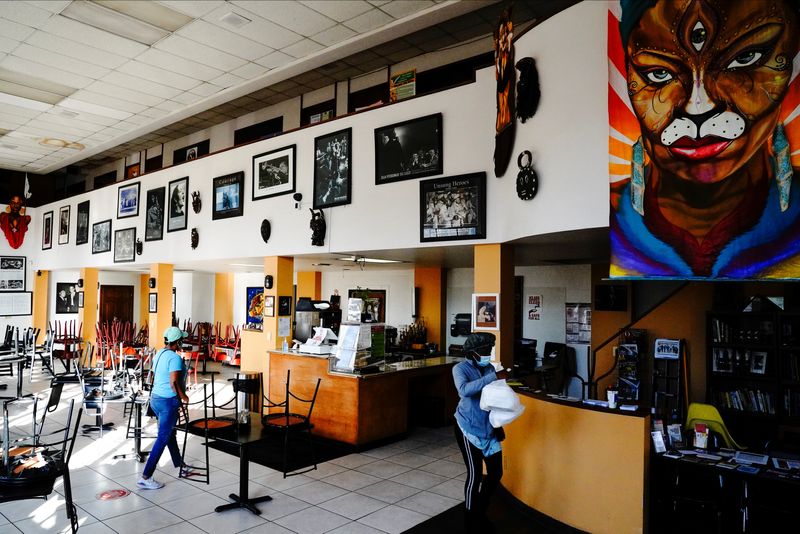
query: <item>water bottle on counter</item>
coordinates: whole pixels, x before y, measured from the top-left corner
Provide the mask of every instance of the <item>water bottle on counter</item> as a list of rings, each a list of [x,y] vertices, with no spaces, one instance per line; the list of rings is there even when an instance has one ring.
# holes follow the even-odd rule
[[[288,350],[288,343],[286,338],[284,338],[282,344],[282,351],[287,352]]]

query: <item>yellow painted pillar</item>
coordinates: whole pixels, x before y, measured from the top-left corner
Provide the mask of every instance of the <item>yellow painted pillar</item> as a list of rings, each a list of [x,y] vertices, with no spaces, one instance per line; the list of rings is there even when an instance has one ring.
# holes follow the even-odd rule
[[[159,264],[158,263],[150,265],[150,277],[156,278],[156,288],[149,290],[157,294],[156,313],[149,313],[149,342],[152,347],[161,347],[163,344],[163,334],[172,324],[172,298],[173,276],[173,265],[169,264]]]
[[[82,336],[84,340],[94,344],[96,343],[96,326],[98,321],[99,307],[98,269],[92,268],[83,268],[80,272],[80,278],[83,279],[83,286],[81,289],[84,294],[84,307],[79,309],[79,321],[82,325]]]
[[[322,273],[318,271],[305,271],[297,273],[297,298],[307,297],[313,300],[321,300],[322,282]]]
[[[264,317],[263,328],[266,337],[268,350],[280,349],[285,338],[291,347],[292,336],[291,325],[293,317],[292,309],[288,315],[282,316],[278,315],[279,296],[292,298],[293,290],[293,277],[294,259],[290,257],[264,257],[264,274],[273,276],[273,287],[264,291],[265,298],[274,297],[274,317]],[[290,327],[288,336],[279,336],[278,326],[280,317],[289,320]]]
[[[510,367],[513,363],[513,341],[514,325],[513,314],[514,276],[514,250],[512,245],[503,244],[474,245],[474,293],[479,294],[494,293],[498,294],[499,324],[499,330],[486,330],[496,335],[495,357],[506,367]]]
[[[223,329],[228,325],[233,324],[233,303],[234,273],[216,273],[215,278],[215,294],[214,323],[220,323]]]
[[[33,310],[32,324],[34,328],[39,328],[41,332],[39,342],[41,343],[47,330],[48,323],[49,285],[49,271],[44,271],[40,270],[35,272],[33,287]]]
[[[140,277],[140,312],[138,321],[141,328],[143,326],[149,321],[149,290],[148,283],[149,275],[143,273]]]
[[[427,329],[427,342],[438,344],[441,350],[445,350],[442,344],[445,339],[445,293],[446,287],[444,270],[439,267],[417,267],[414,272],[414,286],[419,289],[418,306],[418,318],[423,319]]]

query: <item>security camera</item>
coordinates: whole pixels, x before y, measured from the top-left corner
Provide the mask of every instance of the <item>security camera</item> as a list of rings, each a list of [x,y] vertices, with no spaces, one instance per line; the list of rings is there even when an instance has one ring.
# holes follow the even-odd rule
[[[293,198],[295,202],[295,209],[300,209],[301,207],[301,201],[303,197],[302,193],[298,192],[297,192],[293,194]]]

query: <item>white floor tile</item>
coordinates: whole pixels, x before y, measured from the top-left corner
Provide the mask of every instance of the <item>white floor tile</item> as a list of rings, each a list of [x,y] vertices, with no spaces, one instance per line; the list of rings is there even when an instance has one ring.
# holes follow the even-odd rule
[[[354,491],[369,485],[379,482],[382,479],[367,474],[356,471],[345,471],[322,479],[327,483],[333,484],[353,492]]]
[[[103,521],[110,518],[155,506],[151,502],[141,497],[134,493],[125,497],[112,500],[102,501],[96,500],[80,505],[94,516]]]
[[[195,534],[207,532],[188,522],[183,522],[153,531],[147,534]],[[82,530],[77,534],[83,534]]]
[[[438,475],[417,469],[415,469],[398,475],[390,479],[391,481],[413,487],[421,490],[428,489],[449,480],[448,478]]]
[[[247,530],[243,531],[243,534],[293,534],[293,531],[287,529],[275,523],[269,522],[257,526]]]
[[[347,470],[347,468],[331,462],[326,462],[318,465],[316,470],[309,471],[306,475],[310,478],[318,479],[322,479],[327,477]]]
[[[108,519],[104,523],[119,534],[143,534],[150,531],[165,528],[169,526],[183,522],[183,519],[159,507],[155,507]]]
[[[156,490],[146,490],[137,487],[134,492],[151,502],[161,505],[174,500],[185,498],[189,496],[196,495],[203,493],[203,490],[191,484],[186,483],[181,480],[162,480],[166,483],[163,488]]]
[[[299,534],[320,534],[348,523],[350,520],[342,516],[317,507],[311,507],[311,508],[294,513],[276,520],[277,523]]]
[[[173,500],[163,506],[176,515],[187,520],[196,518],[207,514],[213,512],[216,506],[226,504],[231,501],[205,492],[200,493],[188,496],[184,498]]]
[[[262,513],[261,517],[267,520],[272,521],[310,507],[311,505],[305,502],[280,492],[270,493],[272,500],[265,503],[260,503],[258,506]]]
[[[400,501],[396,503],[399,506],[430,516],[435,516],[459,504],[462,502],[439,494],[426,491],[422,491],[406,499]]]
[[[364,454],[355,453],[345,456],[330,460],[330,462],[345,467],[349,469],[353,469],[375,461],[375,458]]]
[[[391,504],[406,498],[420,491],[416,488],[388,480],[384,480],[372,485],[356,490],[358,494],[366,495],[375,499]]]
[[[355,521],[344,525],[328,532],[328,534],[385,534],[385,532]]]
[[[391,534],[399,534],[422,522],[427,520],[428,516],[394,505],[390,505],[360,519],[359,522]]]
[[[399,464],[411,468],[417,468],[421,466],[435,461],[437,458],[420,453],[412,452],[404,452],[393,456],[389,459],[392,463]]]
[[[321,503],[348,493],[348,491],[340,487],[321,481],[315,481],[313,482],[285,490],[284,493],[314,505]]]
[[[279,491],[284,491],[291,488],[307,484],[315,480],[305,475],[297,475],[284,478],[282,473],[278,473],[262,477],[254,478],[252,480],[269,488]]]
[[[456,479],[451,479],[438,485],[431,487],[428,491],[449,497],[455,499],[463,501],[465,497],[464,489],[465,483],[465,479],[454,478]]]
[[[387,503],[367,496],[356,493],[349,493],[322,503],[318,506],[320,507],[353,520],[355,520],[387,506]]]
[[[410,470],[411,468],[386,460],[378,460],[361,466],[356,469],[357,471],[371,475],[380,478],[388,479],[399,474]]]
[[[191,523],[208,532],[229,533],[240,532],[261,524],[265,521],[262,517],[256,515],[245,509],[235,509],[219,513],[214,512],[191,520]]]
[[[210,488],[207,492],[228,501],[230,493],[238,495],[240,492],[239,482],[217,488]],[[272,490],[263,485],[257,483],[253,481],[248,481],[248,495],[250,498],[263,496],[271,494]]]
[[[452,478],[466,473],[466,466],[462,463],[451,462],[446,460],[438,460],[431,463],[421,466],[420,469],[445,477]]]

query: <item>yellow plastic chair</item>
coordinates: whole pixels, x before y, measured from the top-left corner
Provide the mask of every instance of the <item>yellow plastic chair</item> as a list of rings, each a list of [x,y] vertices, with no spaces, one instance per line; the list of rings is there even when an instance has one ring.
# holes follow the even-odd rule
[[[696,423],[706,423],[709,429],[718,433],[722,438],[728,448],[741,449],[745,448],[737,444],[730,434],[717,408],[711,405],[699,403],[690,403],[688,410],[685,429],[693,429]]]

